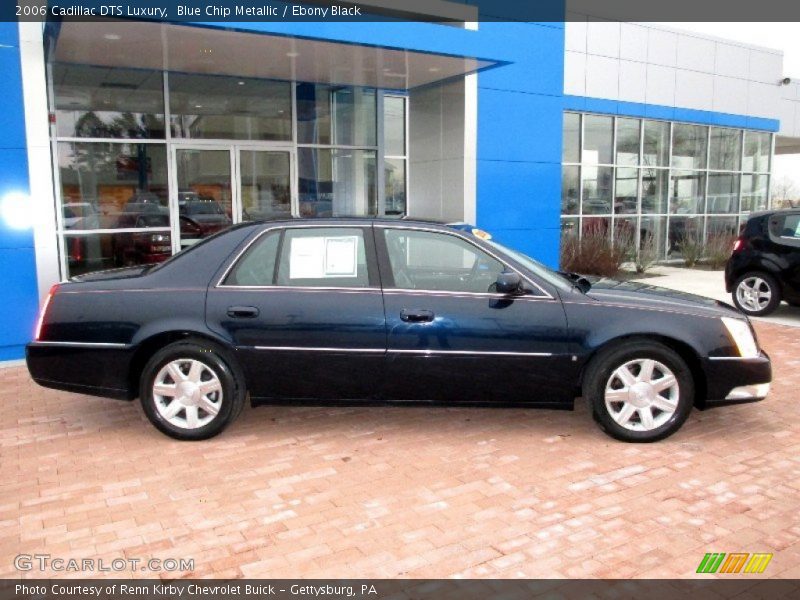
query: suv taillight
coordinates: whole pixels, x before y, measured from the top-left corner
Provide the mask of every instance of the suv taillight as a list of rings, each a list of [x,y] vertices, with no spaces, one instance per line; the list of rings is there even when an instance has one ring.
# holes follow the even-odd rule
[[[744,249],[747,245],[746,241],[744,237],[740,237],[735,240],[732,250],[732,253],[736,254],[735,253]]]
[[[44,321],[46,313],[54,295],[55,295],[58,289],[58,284],[54,284],[50,289],[40,311],[37,322],[35,331],[34,340],[40,341]]]

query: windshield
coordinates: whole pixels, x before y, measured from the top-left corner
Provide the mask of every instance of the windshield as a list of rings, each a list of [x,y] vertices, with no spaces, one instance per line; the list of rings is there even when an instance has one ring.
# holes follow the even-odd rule
[[[500,251],[512,258],[529,270],[536,276],[559,289],[567,291],[573,287],[571,282],[568,282],[565,278],[538,261],[524,254],[509,248],[492,240],[484,240],[487,244]]]

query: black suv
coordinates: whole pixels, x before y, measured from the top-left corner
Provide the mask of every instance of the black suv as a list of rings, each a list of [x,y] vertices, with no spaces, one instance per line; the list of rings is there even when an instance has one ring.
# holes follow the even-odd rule
[[[726,265],[725,274],[726,290],[732,294],[734,304],[747,315],[762,316],[773,312],[783,300],[793,306],[800,306],[800,210],[786,210],[754,213],[750,216],[734,246],[733,252]]]

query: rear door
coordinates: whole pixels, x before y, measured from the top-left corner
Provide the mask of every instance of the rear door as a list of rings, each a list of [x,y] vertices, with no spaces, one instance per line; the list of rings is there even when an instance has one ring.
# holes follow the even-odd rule
[[[769,236],[773,243],[771,250],[775,253],[781,273],[782,282],[780,282],[784,289],[784,295],[794,302],[800,299],[800,212],[782,211],[772,215],[769,219]]]
[[[256,398],[272,399],[309,398],[358,400],[374,398],[382,378],[386,343],[385,320],[371,225],[333,226],[321,224],[267,229],[246,249],[208,293],[207,318],[209,327],[231,340],[236,347],[245,368],[251,395]]]
[[[493,287],[499,273],[510,268],[499,259],[455,232],[376,224],[375,231],[384,288],[387,334],[386,398],[397,400],[429,400],[463,402],[526,402],[544,404],[571,402],[575,385],[565,374],[572,371],[566,351],[567,329],[565,313],[559,298],[528,281],[525,295],[515,296],[495,293]]]

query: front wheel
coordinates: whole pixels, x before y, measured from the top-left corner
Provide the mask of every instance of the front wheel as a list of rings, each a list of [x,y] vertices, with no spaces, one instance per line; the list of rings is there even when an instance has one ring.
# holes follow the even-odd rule
[[[157,352],[146,365],[143,371],[140,384],[140,396],[144,411],[154,426],[167,435],[180,440],[203,440],[217,435],[236,418],[243,408],[245,395],[244,386],[223,350],[201,340],[188,340],[171,344]]]
[[[778,283],[772,276],[766,273],[750,272],[740,277],[736,280],[732,294],[733,302],[738,309],[750,316],[765,316],[776,310],[781,301],[781,295]]]
[[[603,351],[590,365],[584,383],[584,396],[591,401],[595,419],[607,434],[619,440],[631,442],[654,442],[670,436],[680,428],[690,413],[694,400],[694,381],[690,370],[683,359],[671,349],[657,342],[634,341]]]

